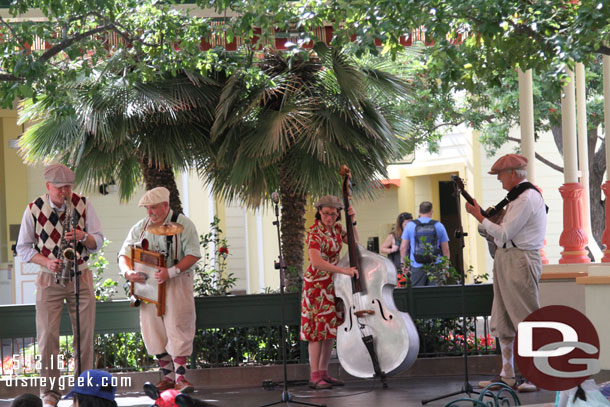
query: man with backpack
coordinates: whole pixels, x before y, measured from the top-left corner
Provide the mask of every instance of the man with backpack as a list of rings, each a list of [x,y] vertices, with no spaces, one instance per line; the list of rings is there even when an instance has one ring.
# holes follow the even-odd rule
[[[408,251],[410,255],[410,269],[412,286],[421,286],[432,285],[428,277],[425,266],[441,262],[440,255],[450,258],[448,241],[449,239],[445,227],[438,221],[432,219],[433,212],[432,203],[424,200],[419,207],[419,218],[407,224],[403,232],[400,251],[403,264]]]

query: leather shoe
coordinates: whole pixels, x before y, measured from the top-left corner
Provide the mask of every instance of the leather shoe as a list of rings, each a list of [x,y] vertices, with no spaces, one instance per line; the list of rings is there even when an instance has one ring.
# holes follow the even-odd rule
[[[538,390],[537,386],[526,380],[525,379],[517,388],[517,390],[522,393],[527,392],[533,392],[538,391]]]
[[[157,382],[156,387],[160,393],[161,392],[162,392],[169,389],[174,389],[175,383],[175,382],[169,380],[163,379],[158,384]]]
[[[345,383],[341,380],[333,377],[328,377],[321,379],[323,380],[328,383],[329,383],[334,386],[343,386],[344,384]]]
[[[187,379],[183,379],[182,381],[176,383],[174,387],[174,389],[180,392],[185,393],[190,393],[194,391],[194,385],[186,380]]]
[[[513,389],[517,389],[516,382],[516,381],[514,377],[513,378],[503,377],[498,375],[488,380],[478,382],[479,387],[484,388],[494,383],[502,383]],[[496,390],[500,388],[500,386],[493,386],[488,389],[492,390]]]
[[[327,382],[323,379],[321,379],[315,382],[309,382],[309,387],[316,390],[324,389],[328,389],[332,388],[332,384],[328,382]]]

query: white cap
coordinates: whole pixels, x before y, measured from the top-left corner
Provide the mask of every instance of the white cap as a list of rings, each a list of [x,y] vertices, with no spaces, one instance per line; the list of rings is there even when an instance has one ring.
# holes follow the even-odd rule
[[[63,164],[53,164],[45,167],[44,172],[44,177],[46,181],[51,183],[58,187],[69,185],[73,185],[75,180],[75,173]]]
[[[146,192],[140,200],[138,205],[141,207],[144,206],[149,206],[158,204],[164,202],[169,202],[170,192],[167,188],[163,187],[156,187]]]

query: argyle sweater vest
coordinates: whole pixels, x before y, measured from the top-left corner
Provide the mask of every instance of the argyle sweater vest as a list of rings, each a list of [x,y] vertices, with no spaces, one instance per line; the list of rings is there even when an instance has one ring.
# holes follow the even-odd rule
[[[35,236],[36,240],[35,249],[42,255],[49,258],[58,258],[60,249],[61,238],[63,231],[63,223],[65,219],[65,212],[58,214],[51,206],[47,195],[45,194],[29,204],[28,208],[33,218],[35,226]],[[76,228],[84,231],[86,227],[86,197],[72,193],[72,215],[77,217],[78,221]],[[77,241],[76,250],[79,255],[79,271],[88,267],[87,262],[89,255],[88,249],[81,243]]]

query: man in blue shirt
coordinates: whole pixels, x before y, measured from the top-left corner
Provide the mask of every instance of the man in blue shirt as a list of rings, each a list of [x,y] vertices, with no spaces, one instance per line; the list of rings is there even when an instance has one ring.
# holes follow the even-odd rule
[[[441,260],[438,256],[430,258],[428,249],[424,255],[422,243],[427,243],[433,247],[434,254],[441,254],[448,258],[450,256],[448,243],[449,239],[445,228],[440,222],[432,220],[433,210],[431,202],[425,201],[419,205],[419,218],[415,221],[409,222],[403,231],[400,249],[402,264],[408,251],[410,255],[410,267],[412,286],[419,286],[432,285],[424,268],[425,264],[439,263]]]

